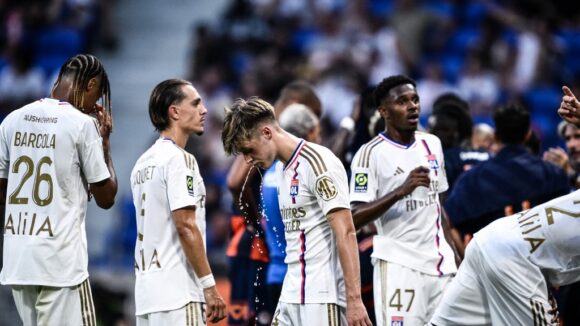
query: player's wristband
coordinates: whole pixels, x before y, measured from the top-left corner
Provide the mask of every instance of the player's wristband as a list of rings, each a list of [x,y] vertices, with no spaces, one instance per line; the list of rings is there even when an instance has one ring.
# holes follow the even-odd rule
[[[342,119],[340,123],[340,127],[345,129],[349,131],[349,132],[353,132],[355,127],[355,123],[353,119],[351,117],[347,116]]]
[[[209,274],[199,279],[201,284],[204,290],[205,289],[210,288],[216,285],[216,284],[215,280],[212,274]]]

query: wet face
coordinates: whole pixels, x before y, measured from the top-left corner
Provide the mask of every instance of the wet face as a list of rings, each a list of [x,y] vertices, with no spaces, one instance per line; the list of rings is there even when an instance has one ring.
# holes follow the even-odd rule
[[[390,89],[388,97],[381,102],[379,107],[379,111],[384,120],[388,130],[396,130],[400,132],[409,132],[417,130],[419,121],[420,105],[419,97],[414,86],[411,84],[403,84]]]
[[[273,145],[271,141],[271,131],[268,129],[264,131],[264,127],[260,127],[260,130],[255,130],[253,136],[248,140],[240,142],[239,151],[244,157],[245,161],[250,164],[260,168],[267,169],[271,167],[276,158],[276,152],[272,147]]]
[[[180,89],[186,97],[178,103],[172,105],[177,110],[179,118],[177,121],[178,125],[189,134],[195,134],[199,135],[203,134],[204,130],[206,116],[208,111],[205,107],[199,94],[193,86],[189,85],[185,85]]]
[[[572,125],[567,125],[564,134],[565,142],[567,151],[568,151],[570,162],[575,171],[580,171],[580,129]]]

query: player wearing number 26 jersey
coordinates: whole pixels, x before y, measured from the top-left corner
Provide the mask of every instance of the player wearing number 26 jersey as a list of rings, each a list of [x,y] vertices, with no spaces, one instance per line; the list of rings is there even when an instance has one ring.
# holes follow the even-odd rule
[[[118,187],[109,151],[109,136],[112,124],[109,112],[109,86],[107,76],[100,62],[92,55],[77,55],[66,62],[61,69],[50,98],[41,99],[11,113],[5,118],[0,127],[0,199],[6,205],[4,229],[4,264],[0,276],[0,283],[11,286],[17,309],[24,325],[96,325],[96,321],[88,277],[88,261],[85,219],[89,191],[99,207],[111,208]],[[101,96],[106,110],[95,104]],[[93,118],[86,113],[96,114]]]

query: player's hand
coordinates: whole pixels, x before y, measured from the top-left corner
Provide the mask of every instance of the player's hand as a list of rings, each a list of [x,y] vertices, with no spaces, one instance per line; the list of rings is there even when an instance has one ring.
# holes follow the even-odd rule
[[[565,150],[561,148],[557,147],[558,148],[550,148],[544,152],[543,156],[543,160],[547,161],[560,167],[568,173],[574,173],[574,172],[570,165],[569,161],[569,157]]]
[[[427,167],[420,166],[411,171],[404,182],[399,188],[399,194],[403,197],[413,192],[417,187],[422,186],[429,188],[430,185],[429,170]]]
[[[550,304],[552,309],[548,310],[548,314],[552,316],[551,323],[554,323],[559,324],[560,322],[560,318],[557,303],[553,295],[550,290],[549,295],[548,301]]]
[[[108,138],[110,135],[112,131],[112,125],[113,123],[111,114],[100,105],[96,104],[94,113],[99,123],[99,130],[102,138]]]
[[[347,303],[347,308],[346,310],[348,326],[373,326],[369,318],[365,307],[360,299]]]
[[[210,288],[204,289],[204,295],[207,307],[206,314],[207,320],[213,323],[216,323],[226,317],[226,307],[225,302],[217,290],[215,286]]]
[[[572,92],[567,86],[563,86],[562,89],[564,93],[560,106],[558,110],[558,113],[564,120],[577,126],[580,126],[580,103]]]

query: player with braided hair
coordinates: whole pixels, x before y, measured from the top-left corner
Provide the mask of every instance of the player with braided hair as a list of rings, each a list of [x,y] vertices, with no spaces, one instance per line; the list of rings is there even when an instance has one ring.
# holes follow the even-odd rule
[[[112,123],[110,112],[110,90],[108,78],[101,62],[94,56],[81,54],[73,57],[64,64],[52,89],[51,96],[29,104],[9,114],[0,124],[0,206],[5,207],[4,243],[3,254],[4,264],[0,276],[0,283],[11,286],[17,309],[24,325],[97,325],[88,277],[88,261],[85,219],[89,191],[95,199],[98,206],[105,209],[112,207],[117,190],[117,182],[108,144]],[[104,107],[95,103],[102,97]]]

